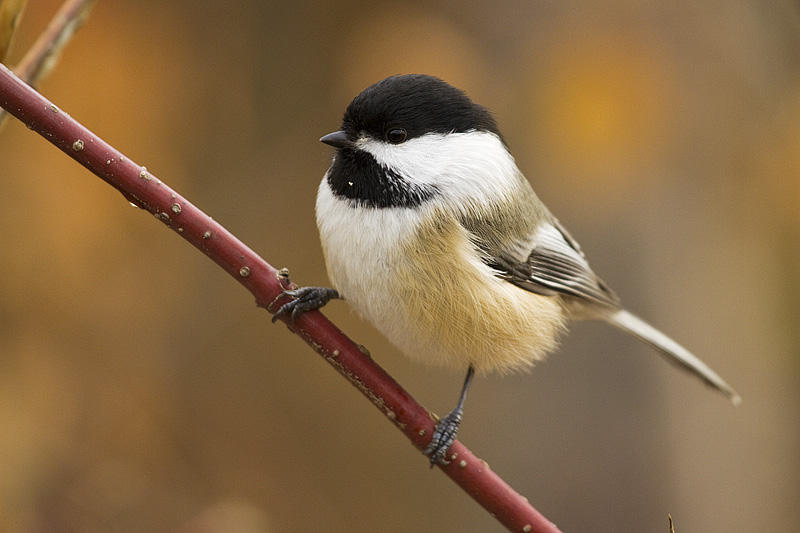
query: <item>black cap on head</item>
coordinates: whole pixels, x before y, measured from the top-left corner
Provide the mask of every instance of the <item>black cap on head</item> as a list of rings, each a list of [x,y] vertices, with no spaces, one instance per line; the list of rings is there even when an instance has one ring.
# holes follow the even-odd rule
[[[491,132],[500,136],[496,123],[487,109],[471,101],[464,92],[433,76],[417,74],[391,76],[367,88],[352,101],[345,112],[342,129],[353,139],[363,132],[376,139],[387,140],[387,136],[392,129],[403,128],[409,139],[430,133],[464,132],[474,130]]]

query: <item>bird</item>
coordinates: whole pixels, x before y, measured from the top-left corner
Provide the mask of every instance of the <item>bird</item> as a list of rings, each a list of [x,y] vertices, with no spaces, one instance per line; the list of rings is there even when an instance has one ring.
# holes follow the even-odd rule
[[[406,355],[423,363],[467,369],[456,407],[438,423],[424,452],[431,464],[448,465],[447,453],[460,428],[466,395],[475,374],[506,373],[528,369],[555,349],[570,320],[601,320],[635,337],[739,404],[740,396],[716,372],[680,344],[624,308],[615,292],[593,271],[577,241],[543,204],[517,165],[492,114],[463,91],[434,76],[422,74],[393,75],[364,89],[346,108],[340,129],[319,139],[336,149],[330,166],[320,182],[316,199],[316,219],[329,279],[334,287],[299,287],[282,293],[292,299],[278,308],[272,320],[287,314],[291,319],[341,297]]]

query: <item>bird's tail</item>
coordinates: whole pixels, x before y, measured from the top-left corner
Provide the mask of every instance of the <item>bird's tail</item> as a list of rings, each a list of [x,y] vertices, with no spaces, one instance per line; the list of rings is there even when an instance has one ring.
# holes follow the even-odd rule
[[[741,401],[739,394],[705,363],[676,342],[638,317],[624,310],[619,310],[608,314],[603,318],[612,325],[634,336],[658,350],[669,361],[680,366],[701,378],[705,383],[726,395],[734,405],[738,405]]]

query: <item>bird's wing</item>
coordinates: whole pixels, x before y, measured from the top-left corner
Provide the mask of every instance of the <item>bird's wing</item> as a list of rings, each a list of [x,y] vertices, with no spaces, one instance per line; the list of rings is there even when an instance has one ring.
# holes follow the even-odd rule
[[[584,316],[601,319],[653,346],[670,361],[697,375],[708,384],[726,394],[735,405],[742,401],[736,391],[708,366],[690,352],[661,332],[620,307],[619,299],[591,269],[578,244],[551,214],[530,231],[528,238],[516,239],[503,246],[479,244],[484,254],[484,261],[503,279],[528,291],[546,295],[563,295],[581,307],[588,307],[594,311]],[[532,248],[525,260],[525,252],[520,251]]]
[[[490,250],[489,265],[498,271],[500,277],[522,288],[536,293],[552,295],[557,294],[567,295],[603,306],[618,307],[619,299],[611,290],[592,270],[577,243],[555,219],[539,223],[531,240],[533,248],[526,260],[519,260],[503,250]]]

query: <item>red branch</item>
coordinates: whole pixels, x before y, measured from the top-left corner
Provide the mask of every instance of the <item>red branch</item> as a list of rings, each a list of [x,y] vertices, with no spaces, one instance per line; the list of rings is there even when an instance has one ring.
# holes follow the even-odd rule
[[[167,226],[204,253],[255,295],[257,305],[265,308],[282,292],[284,278],[280,273],[224,228],[156,177],[105,142],[20,80],[0,63],[0,105],[32,129],[122,193],[126,199],[153,214]],[[303,314],[289,329],[298,335],[356,387],[421,451],[427,444],[435,426],[427,410],[418,403],[386,372],[318,311]],[[450,449],[451,464],[441,467],[446,474],[507,528],[518,532],[555,533],[559,530],[460,442],[456,441]]]

